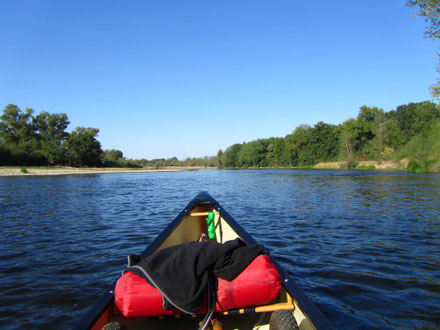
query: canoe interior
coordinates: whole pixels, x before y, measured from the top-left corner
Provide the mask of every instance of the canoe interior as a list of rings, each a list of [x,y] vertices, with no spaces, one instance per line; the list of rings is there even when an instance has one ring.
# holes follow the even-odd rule
[[[147,255],[155,251],[186,242],[195,241],[199,240],[202,233],[206,233],[206,224],[205,220],[208,211],[215,211],[216,238],[217,242],[222,243],[239,237],[243,239],[229,224],[222,216],[223,211],[217,212],[212,205],[204,205],[197,207],[186,213],[177,225],[157,244],[155,249],[146,252]],[[200,321],[204,315],[192,316],[182,316],[178,318],[173,316],[169,316],[152,318],[133,318],[127,319],[122,315],[114,304],[114,300],[112,299],[91,329],[101,329],[106,324],[115,321],[122,323],[129,329],[197,329]],[[270,312],[264,313],[255,313],[240,315],[219,315],[218,317],[224,325],[224,329],[269,329]],[[301,309],[298,302],[286,290],[283,286],[278,297],[270,304],[285,304],[289,301],[293,302],[295,308],[293,312],[300,329],[315,329],[314,325]]]

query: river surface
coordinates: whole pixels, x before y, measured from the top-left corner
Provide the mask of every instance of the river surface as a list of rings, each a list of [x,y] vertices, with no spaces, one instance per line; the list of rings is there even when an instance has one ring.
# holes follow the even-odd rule
[[[110,174],[71,176],[0,178],[0,328],[71,328],[120,273],[126,262],[126,254],[141,252],[187,204],[199,191],[207,191],[260,243],[265,245],[328,319],[335,328],[351,329],[424,328],[440,328],[440,176],[356,171],[310,170],[254,170],[232,171],[203,170],[194,172]]]

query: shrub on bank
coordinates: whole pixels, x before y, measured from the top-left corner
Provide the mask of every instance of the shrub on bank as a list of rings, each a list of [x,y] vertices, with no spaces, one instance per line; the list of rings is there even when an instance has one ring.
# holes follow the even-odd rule
[[[407,168],[407,172],[412,173],[422,173],[423,171],[423,166],[418,163],[418,162],[413,160],[409,162]]]
[[[349,160],[345,165],[347,169],[353,169],[357,167],[359,163],[357,161],[353,160]]]
[[[357,167],[356,168],[356,169],[363,170],[375,170],[376,168],[376,166],[374,165],[361,165]]]
[[[434,173],[439,172],[440,169],[439,164],[440,166],[439,161],[435,160],[428,160],[430,161],[426,161],[423,165],[424,172],[430,173]]]
[[[440,173],[440,161],[438,160],[430,160],[423,163],[423,165],[414,160],[409,162],[407,168],[407,172],[412,173]]]
[[[43,166],[48,164],[47,159],[41,153],[37,152],[27,152],[18,148],[8,148],[0,145],[0,166],[22,166],[20,165],[29,166]]]

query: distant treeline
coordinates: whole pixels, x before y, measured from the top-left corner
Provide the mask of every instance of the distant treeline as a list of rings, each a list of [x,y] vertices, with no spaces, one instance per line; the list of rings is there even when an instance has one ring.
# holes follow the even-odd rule
[[[217,156],[206,156],[201,158],[187,158],[182,161],[179,160],[175,157],[167,159],[157,159],[149,160],[143,159],[136,161],[144,167],[152,167],[157,168],[170,166],[174,166],[179,167],[179,166],[186,167],[217,167]]]
[[[208,167],[217,165],[216,157],[190,158],[180,161],[175,158],[150,160],[133,160],[124,158],[122,151],[116,150],[102,150],[101,145],[97,138],[100,129],[94,128],[77,127],[71,133],[65,132],[70,123],[66,114],[53,114],[46,112],[42,112],[36,115],[34,109],[28,108],[23,111],[16,105],[10,104],[4,108],[3,113],[0,117],[0,165],[18,166],[67,165],[73,166],[136,167],[141,167],[145,166],[158,168],[166,166],[195,166]]]
[[[284,138],[268,138],[230,146],[225,151],[219,150],[217,156],[179,160],[175,157],[167,159],[139,160],[125,159],[121,150],[102,150],[97,137],[100,129],[94,128],[77,127],[71,133],[65,132],[70,122],[66,114],[53,114],[42,112],[34,117],[34,110],[27,108],[24,112],[15,105],[6,106],[0,119],[0,165],[56,165],[122,167],[148,167],[159,168],[169,166],[184,166],[234,168],[283,168],[312,166],[320,162],[345,161],[347,167],[355,167],[358,161],[365,160],[381,161],[407,159],[411,160],[411,171],[440,172],[440,107],[430,101],[399,106],[394,110],[387,112],[376,107],[362,106],[356,119],[350,118],[338,126],[319,122],[312,127],[308,125],[301,125]]]
[[[277,138],[261,139],[246,143],[232,145],[224,151],[220,150],[217,155],[219,168],[304,167],[311,166],[320,162],[341,161],[346,161],[347,167],[354,167],[359,160],[375,160],[380,161],[407,158],[416,162],[420,165],[419,169],[430,172],[439,170],[440,150],[440,114],[439,107],[433,103],[428,101],[398,106],[395,110],[387,112],[376,107],[362,106],[356,119],[349,119],[338,125],[327,124],[323,122],[319,122],[312,127],[308,125],[300,125],[290,134],[283,138]]]

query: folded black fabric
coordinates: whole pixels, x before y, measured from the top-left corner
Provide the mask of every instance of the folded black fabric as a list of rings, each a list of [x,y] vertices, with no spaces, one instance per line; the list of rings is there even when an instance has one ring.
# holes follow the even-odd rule
[[[254,245],[248,246],[238,238],[223,244],[211,241],[205,242],[190,242],[163,249],[145,258],[129,257],[129,266],[123,272],[129,271],[144,278],[151,284],[161,291],[164,298],[164,307],[168,309],[175,307],[184,312],[191,314],[195,313],[200,309],[211,275],[230,281],[240,274],[263,250],[263,245]]]

